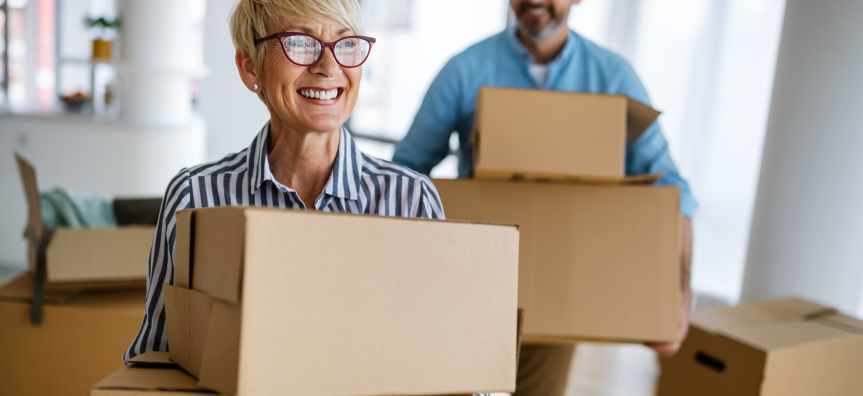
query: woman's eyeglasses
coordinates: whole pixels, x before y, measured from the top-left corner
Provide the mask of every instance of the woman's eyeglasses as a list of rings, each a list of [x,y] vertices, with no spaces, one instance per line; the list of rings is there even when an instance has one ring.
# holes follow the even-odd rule
[[[283,52],[289,61],[300,66],[308,66],[316,64],[322,57],[326,47],[330,48],[338,64],[347,68],[357,67],[364,63],[370,52],[372,44],[376,42],[374,38],[363,36],[351,36],[342,38],[334,42],[325,42],[305,33],[285,33],[275,34],[255,40],[256,44],[276,38],[280,41]]]

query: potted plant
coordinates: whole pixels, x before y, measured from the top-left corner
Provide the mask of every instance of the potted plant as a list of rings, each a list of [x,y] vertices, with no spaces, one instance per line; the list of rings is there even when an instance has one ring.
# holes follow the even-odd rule
[[[111,20],[104,17],[94,18],[87,17],[84,21],[85,27],[92,30],[96,30],[96,37],[93,41],[93,51],[92,60],[97,61],[110,62],[112,51],[112,43],[111,39],[112,35],[109,33],[116,32],[121,26],[121,21],[119,18]]]

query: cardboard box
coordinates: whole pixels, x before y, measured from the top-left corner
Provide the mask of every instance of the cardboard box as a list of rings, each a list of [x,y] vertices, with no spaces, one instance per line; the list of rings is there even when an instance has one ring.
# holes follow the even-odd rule
[[[177,365],[168,359],[168,352],[147,352],[131,360],[129,365],[118,370],[94,386],[90,392],[90,396],[139,396],[144,395],[177,396],[218,395],[210,390],[200,387],[196,379],[184,371]]]
[[[634,142],[656,119],[660,113],[646,105],[625,96],[504,88],[483,87],[477,99],[477,109],[473,127],[474,161],[475,177],[481,179],[510,179],[529,180],[548,179],[594,181],[616,181],[625,178],[625,144]]]
[[[171,359],[198,377],[200,385],[228,394],[255,395],[415,395],[510,391],[515,389],[517,330],[518,227],[510,226],[257,208],[221,207],[180,211],[177,217],[174,286],[165,285],[166,315]]]
[[[32,291],[32,279],[28,273],[0,289],[0,395],[23,395],[82,396],[87,395],[91,386],[111,373],[123,367],[122,355],[137,332],[142,320],[145,296],[144,291],[76,294],[68,293],[47,293],[41,326],[31,326],[30,321],[30,298]]]
[[[46,251],[46,290],[127,289],[131,288],[142,289],[146,286],[147,260],[155,231],[155,226],[128,226],[115,228],[91,229],[56,228]],[[45,234],[45,228],[42,222],[39,193],[35,168],[21,157],[16,157],[28,204],[28,225],[26,234],[28,238],[28,258],[30,270],[35,271],[40,240]]]
[[[434,181],[448,219],[511,223],[520,225],[519,306],[526,310],[523,340],[527,343],[571,343],[576,341],[653,342],[673,341],[677,338],[680,301],[679,223],[679,192],[678,188],[643,186],[608,186],[492,181],[460,179]]]
[[[834,309],[800,299],[787,299],[745,304],[736,307],[697,311],[692,315],[690,332],[680,351],[672,359],[663,359],[658,395],[663,396],[703,395],[708,396],[802,396],[821,395],[842,396],[863,395],[863,375],[859,372],[863,366],[863,321],[839,313]]]

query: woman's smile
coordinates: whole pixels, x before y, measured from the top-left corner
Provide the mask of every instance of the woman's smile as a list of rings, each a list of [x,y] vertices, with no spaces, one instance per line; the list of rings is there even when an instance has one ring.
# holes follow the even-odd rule
[[[344,91],[344,87],[302,87],[295,92],[305,101],[317,105],[332,105],[338,103],[341,98]]]

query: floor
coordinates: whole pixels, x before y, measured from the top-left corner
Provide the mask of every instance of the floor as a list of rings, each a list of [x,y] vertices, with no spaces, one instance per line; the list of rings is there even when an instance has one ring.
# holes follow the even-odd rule
[[[639,345],[589,344],[585,343],[578,345],[571,371],[565,396],[651,396],[659,373],[659,368],[656,356],[649,348]]]

